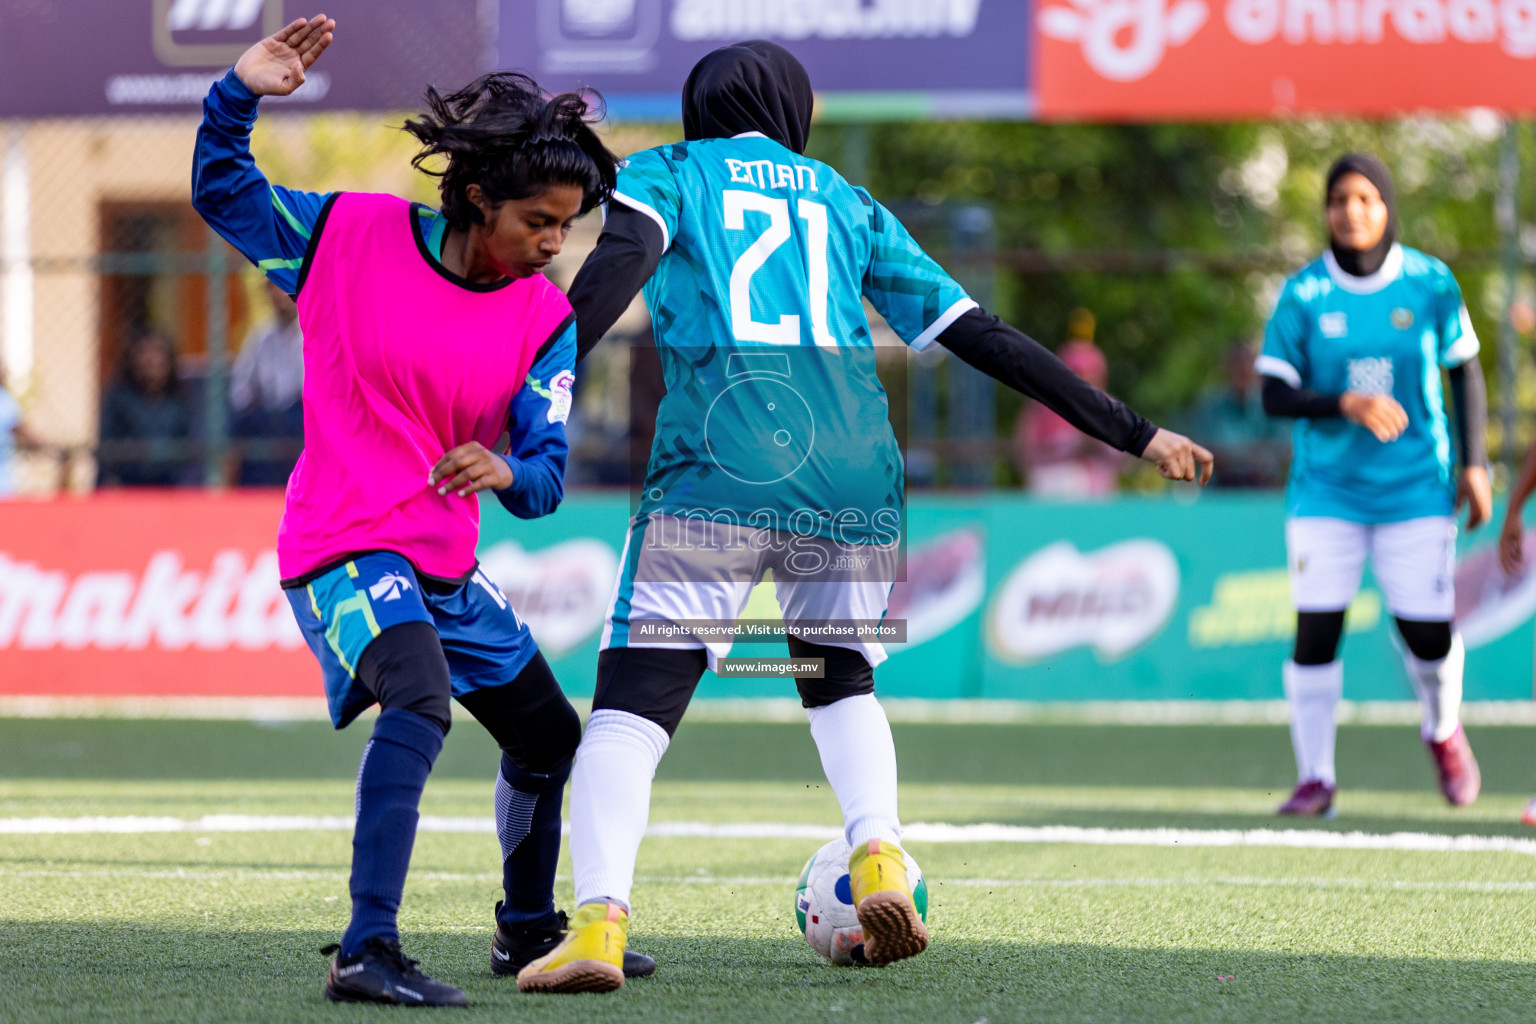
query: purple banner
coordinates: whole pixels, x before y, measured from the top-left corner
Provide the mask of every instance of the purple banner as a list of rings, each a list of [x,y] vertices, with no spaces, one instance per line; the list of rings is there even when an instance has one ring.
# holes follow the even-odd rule
[[[618,117],[680,117],[680,89],[692,65],[710,49],[743,39],[767,38],[785,45],[804,62],[821,100],[822,116],[1023,116],[1029,112],[1029,0],[499,0],[498,63],[531,71],[546,89],[567,89],[579,84],[601,89]]]
[[[477,0],[198,0],[0,0],[0,36],[7,54],[0,62],[0,117],[40,117],[196,110],[210,86],[251,44],[295,18],[323,10],[337,21],[336,40],[301,89],[283,103],[297,109],[398,109],[416,106],[426,84],[457,87],[478,74],[486,58],[488,29],[479,15],[491,8]]]

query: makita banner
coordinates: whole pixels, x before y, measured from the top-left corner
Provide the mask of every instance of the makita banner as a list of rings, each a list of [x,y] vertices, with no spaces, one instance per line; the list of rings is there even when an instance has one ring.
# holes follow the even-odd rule
[[[0,0],[0,37],[6,52],[0,63],[0,118],[198,110],[211,82],[222,75],[250,45],[298,17],[317,14],[316,3],[296,0]],[[320,6],[338,22],[336,44],[293,97],[263,103],[300,110],[329,109],[391,110],[415,106],[427,83],[458,88],[482,71],[488,29],[480,0],[335,0]]]
[[[1038,115],[1043,119],[1119,120],[1261,118],[1301,113],[1372,115],[1482,107],[1518,112],[1536,109],[1536,0],[1040,0],[1035,14]]]
[[[1027,699],[1040,701],[1277,699],[1295,625],[1285,561],[1282,496],[1202,494],[1197,502],[1131,498],[1088,504],[1045,503],[998,494],[955,498],[917,494],[909,506],[905,578],[892,588],[886,621],[905,623],[905,636],[875,674],[880,694],[890,697]],[[89,695],[321,696],[320,669],[304,645],[281,590],[273,547],[283,499],[279,493],[112,493],[54,502],[0,502],[0,694]],[[534,521],[514,520],[492,498],[483,503],[481,567],[527,623],[566,692],[579,699],[593,693],[598,645],[631,510],[626,493],[572,493],[556,514]],[[1466,697],[1522,701],[1532,695],[1536,571],[1508,579],[1499,568],[1488,528],[1459,543],[1456,621],[1468,647]],[[1348,615],[1346,696],[1354,700],[1411,699],[1382,592],[1368,575]],[[779,678],[721,678],[708,673],[697,691],[704,698],[794,696],[793,683]],[[755,588],[742,618],[770,620],[781,617],[771,582]],[[742,655],[787,656],[783,641],[739,646]]]

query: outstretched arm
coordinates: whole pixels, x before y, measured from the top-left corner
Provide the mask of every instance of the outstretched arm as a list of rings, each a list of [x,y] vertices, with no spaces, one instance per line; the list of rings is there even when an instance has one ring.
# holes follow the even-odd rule
[[[1074,373],[1043,345],[978,307],[968,311],[938,335],[938,341],[968,364],[1050,408],[1083,433],[1157,465],[1163,476],[1178,480],[1198,480],[1202,485],[1209,480],[1215,463],[1210,452],[1181,435],[1160,428]]]
[[[308,64],[291,45],[276,42],[300,31],[313,32],[315,19],[298,21],[253,47],[225,77],[214,84],[204,104],[204,118],[197,135],[193,169],[192,194],[194,208],[225,239],[290,295],[296,294],[299,272],[312,234],[329,195],[292,190],[270,185],[250,154],[250,138],[260,95],[291,93],[299,83],[284,84],[280,67],[271,66],[271,45],[286,46],[300,63],[300,74],[328,44],[334,21],[319,18],[321,33],[307,43]]]
[[[1043,346],[984,310],[918,245],[898,219],[861,189],[855,189],[868,211],[872,247],[862,290],[897,334],[919,352],[936,340],[972,366],[1050,407],[1081,431],[1154,463],[1165,478],[1208,482],[1212,471],[1212,454],[1182,436],[1157,428],[1124,405],[1081,379]]]
[[[978,307],[967,312],[937,337],[941,344],[970,365],[1019,392],[1051,408],[1079,430],[1122,451],[1140,456],[1158,428],[1125,405],[1082,379],[1043,345]]]
[[[568,296],[577,318],[576,361],[583,359],[620,318],[657,267],[665,248],[662,230],[653,220],[633,208],[615,203],[611,208],[598,242],[573,281]]]

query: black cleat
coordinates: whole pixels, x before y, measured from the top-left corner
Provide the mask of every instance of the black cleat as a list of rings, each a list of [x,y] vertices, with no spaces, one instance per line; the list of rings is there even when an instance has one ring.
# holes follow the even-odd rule
[[[564,911],[557,911],[555,916],[548,925],[513,931],[497,920],[497,926],[493,935],[491,965],[493,976],[515,976],[522,967],[552,951],[568,931],[568,918]],[[626,949],[623,958],[623,973],[626,978],[647,977],[655,973],[656,963],[652,957]],[[498,901],[495,908],[498,915],[503,903]]]
[[[361,954],[349,958],[338,955],[331,965],[324,989],[325,999],[337,1002],[362,1002],[422,1006],[468,1006],[468,1001],[462,990],[436,980],[418,970],[418,962],[403,956],[398,941],[379,938],[366,940]],[[339,945],[330,945],[320,951],[328,955],[339,950]]]

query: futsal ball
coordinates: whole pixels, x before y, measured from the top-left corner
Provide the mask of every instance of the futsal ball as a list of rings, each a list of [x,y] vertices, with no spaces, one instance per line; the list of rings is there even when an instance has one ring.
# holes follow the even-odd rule
[[[797,885],[795,907],[797,925],[810,946],[821,956],[837,966],[853,966],[867,963],[863,950],[864,937],[853,904],[848,867],[850,847],[842,837],[830,841],[813,854],[804,866]],[[911,854],[903,851],[915,908],[926,924],[927,886],[919,866]]]

